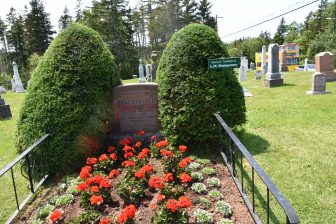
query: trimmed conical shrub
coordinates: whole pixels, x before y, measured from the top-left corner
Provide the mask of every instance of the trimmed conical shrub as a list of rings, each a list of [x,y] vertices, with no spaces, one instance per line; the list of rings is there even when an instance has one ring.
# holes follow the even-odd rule
[[[226,47],[220,39],[214,30],[204,25],[196,24],[192,24],[183,28],[174,34],[168,44],[164,51],[158,67],[159,97],[159,107],[161,127],[162,133],[175,144],[185,144],[195,148],[204,148],[218,140],[219,130],[215,125],[214,113],[219,111],[221,115],[230,126],[240,125],[244,123],[246,119],[245,114],[245,101],[241,86],[238,81],[235,73],[233,69],[228,69],[220,71],[208,71],[208,59],[224,57],[228,57]]]
[[[21,110],[18,125],[18,145],[21,152],[46,133],[50,134],[49,143],[43,149],[48,151],[48,165],[52,172],[67,170],[83,162],[81,158],[91,153],[85,150],[99,150],[101,141],[109,115],[108,103],[112,95],[112,88],[120,83],[120,78],[116,71],[115,59],[97,32],[85,26],[77,24],[73,24],[60,33],[52,42],[32,76],[27,95]]]

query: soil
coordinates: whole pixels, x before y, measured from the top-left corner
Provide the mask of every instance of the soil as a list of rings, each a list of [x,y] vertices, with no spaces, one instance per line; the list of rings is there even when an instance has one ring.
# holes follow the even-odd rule
[[[241,224],[250,224],[254,223],[247,208],[234,183],[226,167],[222,162],[215,158],[210,160],[211,164],[206,165],[214,168],[216,172],[215,177],[221,180],[221,187],[217,189],[224,195],[224,200],[230,204],[232,208],[232,216],[228,218],[234,222],[232,223]],[[37,197],[22,213],[14,223],[30,223],[35,219],[35,215],[38,207],[47,203],[49,199],[59,194],[58,193],[56,185],[48,190],[43,190]],[[145,197],[142,199],[141,204],[137,206],[137,210],[135,222],[143,224],[151,223],[151,218],[155,213],[155,209],[150,208],[150,205],[156,202],[156,193],[146,189],[145,193]],[[101,216],[113,215],[119,215],[125,205],[121,197],[115,193],[116,189],[112,187],[112,203],[104,209]],[[84,210],[80,205],[80,200],[79,196],[75,196],[74,204],[62,207],[65,223],[71,219],[80,215]],[[211,199],[207,194],[201,195],[196,194],[189,188],[186,193],[193,202],[199,197],[206,197],[212,202],[210,208],[206,209],[213,214],[214,219],[214,223],[218,223],[223,217],[221,214],[215,211],[215,200]],[[191,224],[195,224],[196,222],[193,212],[200,208],[204,209],[198,203],[193,203],[192,207],[187,209],[187,212],[190,218],[189,220]],[[154,175],[163,175],[163,166],[160,161],[151,159],[150,165],[152,164],[156,173]],[[116,179],[111,180],[114,187],[118,181],[122,181],[122,174]],[[203,183],[207,186],[208,190],[214,189],[207,185],[206,180],[208,176],[204,174]],[[50,223],[47,217],[42,223]]]

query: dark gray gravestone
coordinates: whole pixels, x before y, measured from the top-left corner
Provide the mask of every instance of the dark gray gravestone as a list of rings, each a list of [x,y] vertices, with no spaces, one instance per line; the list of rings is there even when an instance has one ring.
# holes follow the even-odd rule
[[[266,73],[266,77],[264,80],[264,86],[267,87],[273,87],[282,86],[283,84],[283,80],[279,71],[279,48],[278,44],[270,44],[268,50],[269,57],[267,58],[269,59],[268,64],[268,72]]]
[[[1,94],[0,97],[0,119],[10,117],[12,116],[9,105],[6,105],[4,99],[1,98]]]

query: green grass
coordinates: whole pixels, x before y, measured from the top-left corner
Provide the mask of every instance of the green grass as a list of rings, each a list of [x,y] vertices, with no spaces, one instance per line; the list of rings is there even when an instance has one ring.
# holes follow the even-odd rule
[[[139,83],[139,78],[136,78],[134,79],[122,80],[123,85],[124,84],[131,83]]]
[[[248,121],[245,127],[246,132],[239,136],[243,143],[250,151],[257,161],[270,177],[297,211],[302,223],[336,223],[336,203],[336,176],[335,172],[336,166],[336,127],[335,123],[336,113],[336,82],[327,82],[327,88],[333,94],[321,95],[306,95],[306,91],[311,89],[311,73],[293,72],[283,73],[285,86],[268,89],[263,87],[263,80],[254,80],[254,72],[249,72],[248,81],[240,83],[249,90],[255,96],[246,99]]]
[[[24,99],[25,94],[19,93],[13,93],[9,91],[5,94],[1,95],[5,100],[6,104],[9,104],[13,116],[11,118],[1,119],[0,122],[0,169],[2,169],[10,162],[18,156],[17,151],[15,147],[15,136],[16,124],[18,117],[20,108]],[[0,223],[4,223],[14,211],[16,207],[13,186],[11,177],[10,172],[5,173],[0,179]],[[28,181],[21,176],[19,168],[21,167],[17,164],[13,169],[16,182],[16,186],[18,194],[20,204],[23,200],[29,193],[27,189]]]

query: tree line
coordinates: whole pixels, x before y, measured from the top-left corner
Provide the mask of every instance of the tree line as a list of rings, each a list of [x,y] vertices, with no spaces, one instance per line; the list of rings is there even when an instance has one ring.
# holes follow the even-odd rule
[[[242,54],[247,56],[250,61],[255,61],[255,52],[260,52],[263,45],[268,45],[271,43],[277,43],[281,45],[285,43],[290,43],[294,42],[299,44],[300,58],[301,63],[306,58],[314,62],[314,56],[318,53],[324,51],[330,51],[334,54],[336,54],[336,1],[329,2],[328,0],[321,0],[317,10],[308,14],[304,22],[302,23],[293,22],[287,25],[285,19],[282,18],[273,37],[271,35],[269,31],[262,31],[258,37],[252,37],[242,38],[235,40],[229,44],[230,47],[229,52],[231,56],[239,56]]]
[[[139,0],[136,7],[132,10],[128,5],[128,1],[124,0],[108,0],[92,1],[92,7],[83,9],[81,0],[76,1],[75,15],[70,15],[69,9],[65,6],[63,13],[59,19],[59,24],[58,31],[65,29],[68,25],[74,22],[81,23],[94,29],[100,34],[112,53],[116,58],[119,72],[122,78],[130,78],[133,74],[137,74],[138,63],[140,58],[147,62],[150,62],[150,55],[152,51],[162,52],[173,33],[189,23],[202,23],[216,29],[216,18],[210,14],[212,5],[209,0]],[[4,45],[0,49],[0,84],[5,82],[9,85],[12,71],[11,62],[16,61],[19,65],[20,73],[25,84],[30,78],[31,71],[38,63],[39,58],[44,54],[56,33],[50,22],[50,15],[46,12],[43,0],[29,0],[29,7],[25,6],[23,12],[19,12],[15,9],[11,8],[5,19],[0,17],[0,42]]]

